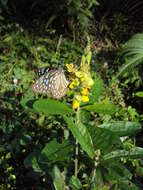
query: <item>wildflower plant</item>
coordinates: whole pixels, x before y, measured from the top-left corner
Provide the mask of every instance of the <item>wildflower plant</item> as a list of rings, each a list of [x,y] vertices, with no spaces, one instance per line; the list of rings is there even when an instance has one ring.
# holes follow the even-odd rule
[[[81,62],[79,68],[76,64],[75,66],[72,62],[72,64],[68,64],[66,65],[67,69],[70,74],[70,78],[71,84],[70,82],[69,88],[75,91],[72,105],[73,109],[78,109],[81,103],[84,102],[88,102],[89,100],[89,96],[88,96],[92,87],[94,83],[94,82],[91,76],[90,69],[90,65],[92,53],[91,54],[90,43],[90,39],[88,35],[87,38],[87,45],[84,51],[84,54],[82,55]]]

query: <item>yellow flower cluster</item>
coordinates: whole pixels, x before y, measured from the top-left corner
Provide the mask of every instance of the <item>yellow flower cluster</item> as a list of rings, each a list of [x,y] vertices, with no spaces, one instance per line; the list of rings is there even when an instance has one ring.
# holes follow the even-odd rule
[[[81,102],[88,102],[89,100],[89,96],[88,98],[89,92],[89,91],[92,87],[93,83],[94,83],[90,73],[90,66],[91,56],[90,43],[90,39],[91,38],[87,37],[88,42],[87,47],[86,47],[83,55],[82,56],[81,60],[80,67],[75,66],[77,65],[72,64],[68,64],[66,65],[67,69],[71,76],[70,79],[71,82],[69,86],[70,89],[78,89],[78,91],[76,95],[74,97],[72,107],[73,105],[73,109],[77,109],[80,105]]]

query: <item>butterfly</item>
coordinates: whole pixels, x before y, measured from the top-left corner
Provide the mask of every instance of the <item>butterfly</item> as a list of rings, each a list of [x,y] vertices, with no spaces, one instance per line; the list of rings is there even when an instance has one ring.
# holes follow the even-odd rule
[[[53,98],[58,99],[59,99],[66,95],[66,93],[68,89],[68,85],[69,83],[65,76],[64,71],[60,66],[58,69],[55,69],[51,70],[47,69],[44,73],[44,71],[42,71],[42,75],[38,78],[32,86],[33,91],[37,92],[41,94],[51,94]]]

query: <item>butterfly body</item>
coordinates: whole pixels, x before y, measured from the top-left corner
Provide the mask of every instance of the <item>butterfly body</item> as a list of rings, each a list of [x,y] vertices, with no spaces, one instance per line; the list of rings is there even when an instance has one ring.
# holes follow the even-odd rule
[[[66,95],[67,89],[69,83],[64,74],[64,72],[62,68],[60,68],[56,70],[51,70],[47,69],[45,73],[38,79],[36,81],[32,86],[33,91],[37,92],[41,94],[51,94],[53,98],[59,99]]]

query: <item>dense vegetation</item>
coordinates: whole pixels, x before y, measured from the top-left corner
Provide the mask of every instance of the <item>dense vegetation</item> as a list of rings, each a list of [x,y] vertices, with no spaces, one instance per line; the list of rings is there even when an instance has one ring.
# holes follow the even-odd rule
[[[139,190],[143,189],[143,143],[142,130],[143,112],[142,107],[143,99],[143,76],[142,72],[143,54],[143,30],[142,15],[143,2],[138,0],[112,0],[108,1],[102,0],[27,0],[0,0],[0,7],[0,190],[48,190]],[[69,83],[66,96],[57,100],[49,96],[32,91],[32,86],[38,78],[38,74],[41,69],[57,69],[62,67]]]

